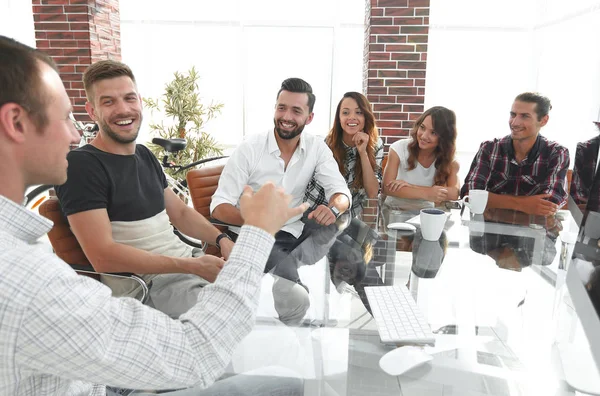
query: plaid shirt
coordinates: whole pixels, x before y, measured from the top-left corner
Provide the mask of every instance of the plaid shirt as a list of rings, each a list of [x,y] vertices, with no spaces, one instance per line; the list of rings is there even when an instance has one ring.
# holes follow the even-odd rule
[[[482,143],[478,152],[473,160],[471,167],[461,191],[461,196],[466,195],[470,189],[484,189],[497,194],[505,194],[519,196],[528,196],[547,193],[551,194],[549,200],[561,206],[565,204],[567,199],[566,186],[566,175],[569,164],[569,154],[567,149],[554,142],[549,141],[544,137],[539,135],[533,147],[526,157],[519,163],[515,158],[514,150],[510,136]]]
[[[53,223],[0,195],[0,320],[0,395],[22,396],[27,395],[106,395],[105,385],[123,388],[146,389],[172,389],[193,386],[208,387],[222,374],[236,346],[252,328],[258,303],[260,282],[266,261],[275,239],[265,231],[244,225],[227,264],[220,273],[216,282],[203,288],[198,297],[200,302],[176,320],[131,298],[112,298],[110,289],[99,282],[77,274],[66,264],[38,244],[38,239],[50,230]]]
[[[587,204],[592,207],[587,209],[598,211],[600,191],[591,192],[594,181],[597,166],[598,152],[600,145],[600,136],[599,136],[584,142],[578,143],[577,146],[570,189],[570,193],[577,205],[583,204]],[[600,188],[600,183],[596,183],[596,189]]]
[[[344,177],[351,192],[352,196],[352,204],[350,210],[351,216],[356,217],[362,213],[363,203],[368,197],[364,188],[357,190],[353,186],[355,174],[354,170],[359,155],[356,147],[351,147],[344,144],[346,151],[344,163],[345,172]],[[329,203],[326,198],[324,189],[316,180],[313,176],[307,187],[305,195],[304,201],[309,203],[310,208],[307,212],[314,210],[319,205],[328,205]],[[375,151],[375,158],[376,164],[375,175],[380,186],[382,179],[382,172],[381,165],[384,154],[384,146],[382,141],[379,137]]]

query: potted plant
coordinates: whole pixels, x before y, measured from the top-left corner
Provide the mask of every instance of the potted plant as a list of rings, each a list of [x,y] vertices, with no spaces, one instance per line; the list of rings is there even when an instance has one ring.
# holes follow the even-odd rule
[[[193,66],[186,74],[175,72],[174,79],[166,84],[164,92],[159,99],[143,99],[145,106],[151,110],[152,114],[156,111],[161,112],[173,121],[166,126],[162,120],[158,123],[152,121],[149,125],[152,136],[166,139],[179,138],[186,139],[187,143],[186,148],[178,152],[172,157],[172,161],[180,165],[185,165],[210,156],[222,155],[223,151],[221,147],[211,135],[203,130],[203,126],[222,110],[223,104],[218,103],[205,106],[201,101],[198,85],[199,75]],[[165,153],[162,147],[148,142],[148,146],[155,156],[161,161]],[[177,178],[185,178],[187,171],[178,173]],[[164,169],[169,175],[174,176],[172,169]]]

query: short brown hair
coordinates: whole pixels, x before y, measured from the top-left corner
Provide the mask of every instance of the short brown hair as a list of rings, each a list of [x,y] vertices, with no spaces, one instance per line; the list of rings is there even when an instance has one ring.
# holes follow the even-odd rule
[[[48,123],[46,108],[49,101],[48,94],[43,88],[40,72],[40,66],[39,62],[43,62],[58,72],[56,65],[49,56],[35,49],[4,36],[0,36],[0,107],[8,103],[16,103],[26,109],[37,127],[41,129]]]
[[[84,87],[88,101],[92,103],[93,95],[92,88],[95,83],[102,80],[125,76],[130,78],[135,84],[135,78],[130,68],[124,63],[112,60],[103,60],[95,63],[88,67],[84,73],[83,78]]]

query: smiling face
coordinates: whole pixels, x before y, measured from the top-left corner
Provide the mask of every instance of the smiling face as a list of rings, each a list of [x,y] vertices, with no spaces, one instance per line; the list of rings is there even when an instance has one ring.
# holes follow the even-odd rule
[[[280,138],[286,140],[290,140],[300,135],[306,125],[310,124],[314,114],[309,111],[308,102],[308,95],[305,93],[297,93],[284,90],[280,92],[276,105],[274,117],[275,130]]]
[[[86,109],[91,118],[98,123],[101,132],[116,143],[129,144],[135,142],[138,135],[142,120],[142,108],[141,99],[137,91],[135,83],[127,76],[122,76],[118,77],[97,81],[93,86],[93,101],[86,104]]]
[[[439,137],[435,131],[433,125],[431,116],[427,116],[419,126],[416,135],[420,150],[434,150],[438,145]]]
[[[363,112],[354,98],[348,97],[342,100],[339,117],[342,129],[345,136],[350,138],[358,132],[364,131],[365,123],[365,117]]]
[[[519,101],[515,101],[511,108],[509,123],[512,139],[518,141],[524,141],[530,139],[536,139],[541,127],[545,126],[548,120],[549,116],[547,115],[538,120],[536,109],[537,103],[532,103]]]

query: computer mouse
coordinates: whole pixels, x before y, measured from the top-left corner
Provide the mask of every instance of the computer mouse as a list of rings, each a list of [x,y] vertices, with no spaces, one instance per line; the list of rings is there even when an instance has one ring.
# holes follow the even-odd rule
[[[416,231],[416,227],[413,225],[408,223],[402,222],[396,222],[388,224],[388,229],[400,230],[405,231]]]
[[[385,354],[379,361],[380,368],[389,375],[396,376],[403,374],[411,369],[422,365],[432,360],[434,358],[425,352],[421,347],[411,346],[402,346],[391,351]]]

